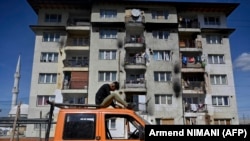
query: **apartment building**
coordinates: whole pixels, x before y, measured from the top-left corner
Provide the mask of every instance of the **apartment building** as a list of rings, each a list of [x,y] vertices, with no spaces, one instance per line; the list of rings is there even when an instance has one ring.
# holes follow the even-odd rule
[[[212,3],[152,1],[100,0],[83,1],[77,0],[45,0],[41,1],[33,0],[27,0],[37,15],[37,24],[29,26],[35,32],[35,41],[28,118],[48,117],[49,107],[45,100],[52,100],[63,103],[94,104],[96,91],[102,84],[116,81],[120,82],[121,92],[125,94],[127,102],[136,103],[135,111],[152,124],[181,124],[186,125],[197,124],[201,125],[228,124],[239,124],[229,40],[230,35],[235,29],[227,26],[227,18],[237,7],[239,3]],[[38,136],[39,125],[27,125],[27,136]],[[58,114],[54,113],[55,120]],[[53,137],[53,126],[51,134]]]

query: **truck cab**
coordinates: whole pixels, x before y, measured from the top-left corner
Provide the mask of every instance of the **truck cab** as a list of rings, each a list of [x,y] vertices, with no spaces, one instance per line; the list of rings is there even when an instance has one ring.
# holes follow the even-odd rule
[[[97,105],[75,104],[66,104],[56,103],[50,102],[52,108],[51,109],[50,113],[54,113],[52,111],[53,106],[59,107],[60,109],[57,117],[55,133],[54,137],[54,141],[71,140],[75,140],[94,141],[92,140],[101,141],[111,140],[118,141],[122,141],[126,140],[135,141],[144,140],[144,136],[145,124],[149,124],[139,116],[137,115],[135,111],[127,109],[117,108],[102,108]]]

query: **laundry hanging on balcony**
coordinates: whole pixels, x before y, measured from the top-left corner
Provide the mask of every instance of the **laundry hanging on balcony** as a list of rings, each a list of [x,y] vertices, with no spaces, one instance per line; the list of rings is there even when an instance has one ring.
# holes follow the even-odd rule
[[[187,63],[187,57],[183,56],[182,58],[182,62],[185,66]]]

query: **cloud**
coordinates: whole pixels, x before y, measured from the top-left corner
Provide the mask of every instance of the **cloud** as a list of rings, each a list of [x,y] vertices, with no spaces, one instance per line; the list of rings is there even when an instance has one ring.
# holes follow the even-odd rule
[[[234,64],[234,68],[237,68],[243,71],[250,71],[250,53],[242,53],[239,57],[235,59]]]

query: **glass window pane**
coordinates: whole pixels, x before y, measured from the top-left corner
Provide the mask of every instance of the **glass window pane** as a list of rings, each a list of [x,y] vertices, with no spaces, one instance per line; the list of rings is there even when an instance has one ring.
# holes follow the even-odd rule
[[[218,105],[223,105],[222,101],[222,97],[220,97],[222,96],[218,97]]]
[[[216,98],[217,97],[212,97],[212,105],[217,105]]]
[[[215,76],[216,78],[216,84],[221,84],[220,77],[221,76]]]
[[[159,95],[155,95],[155,104],[160,104],[159,101],[160,96]]]
[[[221,76],[222,82],[222,84],[226,84],[227,83],[226,76],[224,75]]]
[[[158,73],[156,71],[154,74],[154,80],[157,81],[158,81]]]
[[[229,105],[228,99],[229,98],[225,96],[224,98],[223,96],[224,105]]]
[[[116,79],[116,73],[114,71],[112,74],[112,80],[110,81],[115,81]]]
[[[163,95],[161,97],[161,104],[166,104],[166,97],[167,96]]]

